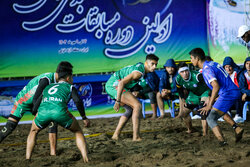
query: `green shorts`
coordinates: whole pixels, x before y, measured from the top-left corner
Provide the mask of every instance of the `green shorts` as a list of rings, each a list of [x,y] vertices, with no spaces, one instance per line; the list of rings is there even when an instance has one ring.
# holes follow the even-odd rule
[[[188,96],[185,101],[186,101],[186,103],[190,104],[199,105],[201,100],[203,100],[209,96],[209,91],[205,91],[201,96],[198,96],[193,93],[190,91]]]
[[[113,77],[113,74],[107,82],[106,81],[105,89],[108,94],[112,99],[116,99],[117,97],[117,91],[119,80],[117,80],[117,79]],[[122,92],[123,93],[127,92],[128,91],[125,87]]]
[[[27,104],[23,102],[20,102],[20,100],[16,100],[14,103],[14,105],[11,111],[11,115],[15,115],[14,116],[21,119],[23,117],[24,113],[28,112],[32,112],[32,104]]]
[[[63,127],[69,129],[73,121],[74,116],[68,111],[66,110],[63,111],[62,109],[61,111],[46,109],[47,110],[41,109],[43,110],[38,110],[38,112],[35,118],[34,119],[35,124],[40,128],[42,129],[48,126],[51,121],[55,122]]]

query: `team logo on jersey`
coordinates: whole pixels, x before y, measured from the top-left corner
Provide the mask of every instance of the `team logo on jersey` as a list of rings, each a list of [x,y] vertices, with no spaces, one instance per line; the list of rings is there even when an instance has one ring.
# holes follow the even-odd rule
[[[197,87],[197,84],[194,84],[193,87]]]

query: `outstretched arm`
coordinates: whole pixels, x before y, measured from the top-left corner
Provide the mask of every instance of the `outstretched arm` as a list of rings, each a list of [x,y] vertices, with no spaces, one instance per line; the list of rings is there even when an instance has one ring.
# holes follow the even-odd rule
[[[77,91],[75,87],[72,87],[72,93],[71,95],[74,102],[75,103],[78,110],[83,120],[85,126],[88,127],[90,124],[90,122],[86,116],[85,111],[85,110],[82,100],[80,98],[80,96],[79,96]]]
[[[210,99],[207,106],[200,109],[199,112],[200,110],[202,115],[203,114],[207,115],[208,111],[212,109],[213,104],[215,100],[218,95],[218,93],[220,89],[220,87],[217,81],[218,80],[214,80],[209,84],[211,84],[213,88],[212,91]]]

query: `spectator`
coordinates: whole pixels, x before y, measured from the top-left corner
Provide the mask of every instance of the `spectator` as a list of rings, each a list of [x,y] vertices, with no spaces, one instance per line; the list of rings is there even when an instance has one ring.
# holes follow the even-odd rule
[[[236,85],[239,87],[238,81],[237,77],[240,71],[240,67],[239,66],[235,64],[234,60],[230,57],[225,57],[225,58],[223,62],[223,67],[229,75],[232,80],[235,84]],[[237,123],[239,123],[244,122],[242,116],[242,109],[243,111],[242,104],[242,100],[240,99],[238,99],[235,104],[231,109],[234,108],[236,109],[236,114],[233,120]]]
[[[239,42],[247,48],[248,52],[250,51],[250,41],[249,43],[250,39],[250,27],[246,25],[241,25],[243,26],[240,26],[238,30],[238,34],[237,38],[239,38]]]
[[[176,77],[178,74],[176,65],[173,59],[168,59],[164,65],[165,70],[163,72],[160,79],[159,90],[159,91],[157,94],[157,103],[161,113],[161,118],[163,118],[165,114],[164,111],[164,101],[162,100],[173,100],[178,99],[178,94],[176,84]]]
[[[239,76],[239,87],[242,94],[243,94],[241,99],[242,99],[243,102],[248,101],[250,101],[250,57],[247,57],[244,63],[244,67],[240,73]]]

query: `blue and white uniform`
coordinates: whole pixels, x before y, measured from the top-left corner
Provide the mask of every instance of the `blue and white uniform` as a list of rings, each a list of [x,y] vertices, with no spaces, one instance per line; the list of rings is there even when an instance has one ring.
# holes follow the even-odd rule
[[[203,65],[202,74],[205,81],[208,87],[212,90],[213,88],[211,84],[212,81],[217,80],[218,83],[220,87],[218,95],[220,96],[213,106],[213,108],[215,108],[225,113],[227,112],[236,101],[236,100],[240,98],[241,95],[239,90],[237,86],[233,83],[229,75],[220,64],[217,63],[212,61],[208,62],[209,61],[205,61]]]

